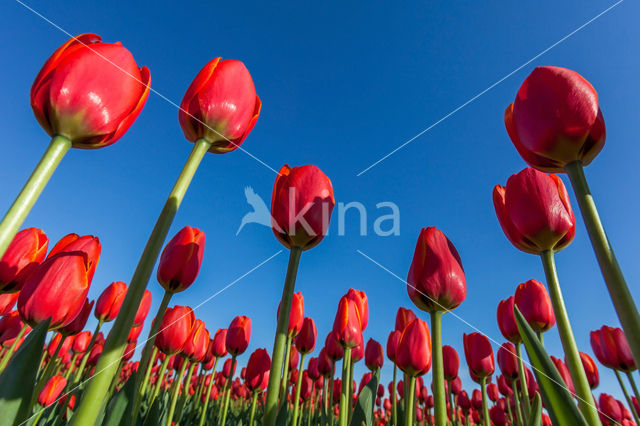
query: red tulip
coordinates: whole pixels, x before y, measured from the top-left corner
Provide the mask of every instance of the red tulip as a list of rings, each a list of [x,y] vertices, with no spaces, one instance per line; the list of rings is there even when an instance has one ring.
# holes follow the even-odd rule
[[[333,326],[333,332],[338,342],[345,348],[353,348],[359,345],[362,341],[362,336],[360,316],[356,303],[345,295],[340,300],[338,307],[338,311],[335,318]]]
[[[289,318],[288,331],[289,336],[294,337],[299,333],[303,323],[304,317],[304,299],[301,292],[293,293],[292,298],[292,304]],[[279,318],[281,301],[278,306],[277,316]]]
[[[24,325],[18,311],[12,311],[0,318],[0,346],[6,345],[10,345],[20,332]],[[24,334],[30,331],[30,327],[28,327]]]
[[[202,137],[212,144],[208,152],[217,153],[226,153],[234,150],[240,146],[253,128],[259,116],[261,105],[261,101],[257,95],[251,75],[242,62],[235,60],[222,60],[218,57],[209,62],[197,75],[187,90],[180,106],[179,120],[186,139],[194,142]]]
[[[598,406],[599,410],[599,414],[604,424],[611,424],[613,423],[618,424],[622,422],[623,418],[623,413],[620,405],[616,399],[606,393],[602,393],[599,398],[599,402]]]
[[[47,353],[51,358],[62,340],[62,343],[58,352],[58,357],[62,357],[71,347],[73,343],[74,338],[64,336],[60,333],[56,333],[49,343],[47,347]]]
[[[0,294],[0,317],[12,311],[17,301],[20,292],[14,292],[16,293]]]
[[[83,34],[69,40],[54,52],[41,69],[31,88],[31,105],[38,122],[50,136],[59,135],[69,138],[76,148],[98,148],[112,144],[118,140],[135,121],[146,101],[150,87],[150,73],[146,67],[138,68],[131,53],[119,43],[102,43],[100,37],[94,34]]]
[[[188,338],[182,350],[182,353],[193,362],[201,362],[205,357],[208,347],[210,339],[210,334],[206,329],[203,321],[196,319],[190,336]]]
[[[512,343],[508,342],[501,345],[497,352],[497,356],[498,364],[503,375],[511,380],[517,379],[519,370],[518,364],[519,365],[518,359],[516,353],[516,348]]]
[[[181,352],[192,332],[195,322],[195,316],[193,310],[189,307],[177,305],[172,308],[167,308],[161,320],[159,331],[155,340],[155,344],[160,351],[168,355],[173,355]]]
[[[515,296],[511,296],[505,300],[501,300],[497,309],[497,320],[499,328],[502,334],[506,339],[515,344],[521,343],[522,341],[516,322],[514,312]]]
[[[368,324],[369,314],[368,299],[364,291],[355,290],[351,287],[345,296],[355,303],[358,310],[359,314],[361,329],[364,332]]]
[[[514,103],[508,106],[505,115],[505,124],[512,142],[524,160],[532,166],[548,172],[562,172],[565,165],[575,161],[580,161],[585,165],[589,164],[602,149],[605,143],[606,133],[604,120],[598,104],[598,96],[592,85],[577,73],[566,68],[546,66],[535,68],[523,83],[518,92]]]
[[[55,402],[60,394],[66,386],[67,380],[64,376],[57,375],[50,378],[46,383],[38,396],[38,402],[42,407],[46,407],[50,405]]]
[[[457,399],[458,406],[462,409],[466,416],[466,412],[471,408],[471,402],[466,391],[463,390],[463,391],[458,394],[456,399]]]
[[[97,319],[105,322],[109,322],[115,319],[119,312],[127,292],[128,288],[124,282],[118,281],[111,283],[101,294],[97,300],[94,314]]]
[[[493,352],[489,341],[487,337],[479,333],[472,333],[468,335],[463,333],[463,340],[466,360],[471,373],[481,379],[492,375],[495,369]]]
[[[300,355],[298,351],[294,345],[290,346],[289,355],[289,369],[292,371],[296,369],[299,363],[300,359]]]
[[[267,388],[269,377],[271,362],[270,357],[266,349],[256,349],[251,355],[248,361],[245,374],[245,384],[252,392],[263,391]]]
[[[506,413],[502,407],[495,405],[489,409],[489,415],[492,425],[499,426],[505,426],[510,424]]]
[[[590,388],[594,389],[598,386],[599,382],[599,373],[596,365],[592,358],[587,354],[583,352],[579,352],[582,364],[585,371]]]
[[[179,231],[169,242],[165,247],[161,256],[157,272],[157,280],[165,290],[174,293],[183,291],[189,287],[195,280],[200,269],[204,250],[205,240],[205,233],[193,227],[186,226]]]
[[[565,365],[563,361],[553,356],[550,357],[554,364],[558,372],[562,378],[565,384],[568,391],[573,395],[575,395],[575,390],[574,385],[567,366]]]
[[[320,374],[324,377],[330,377],[332,372],[333,366],[333,362],[327,354],[326,348],[322,348],[320,352],[318,358],[318,370]]]
[[[212,347],[212,352],[214,356],[220,358],[226,356],[228,352],[227,351],[226,345],[227,329],[218,329],[210,343]]]
[[[499,392],[504,396],[507,397],[513,395],[513,391],[511,387],[511,379],[507,379],[503,374],[497,377],[499,378],[497,379]],[[499,363],[500,365],[500,360]]]
[[[373,371],[382,368],[384,361],[384,351],[381,344],[373,339],[369,339],[366,346],[365,351],[365,363],[368,368]]]
[[[79,333],[83,330],[85,326],[89,316],[93,308],[95,301],[88,302],[90,301],[85,298],[85,302],[80,312],[70,323],[59,329],[59,332],[67,336],[75,335]]]
[[[428,372],[431,366],[432,357],[431,348],[431,340],[427,324],[420,319],[416,319],[407,325],[401,336],[396,352],[396,362],[399,368],[405,373],[413,377],[421,376]]]
[[[122,360],[126,361],[130,360],[133,356],[135,352],[135,350],[137,346],[137,342],[135,341],[130,341],[125,348],[125,350],[122,357]]]
[[[237,316],[232,321],[228,329],[226,339],[226,348],[231,355],[236,356],[243,353],[248,346],[251,334],[251,319],[245,316]]]
[[[428,312],[452,310],[459,306],[466,297],[466,284],[464,272],[458,252],[453,245],[443,233],[434,227],[422,228],[419,236],[407,280],[407,292],[412,301],[419,309]]]
[[[308,367],[307,368],[309,373],[309,377],[313,380],[316,381],[322,377],[322,375],[319,370],[318,365],[319,361],[317,360],[319,359],[314,357],[309,359]]]
[[[65,326],[73,321],[83,308],[89,288],[100,254],[100,242],[96,237],[86,236],[76,239],[63,247],[59,247],[60,243],[51,250],[56,252],[48,257],[25,284],[18,299],[18,309],[24,321],[33,326],[51,317],[50,329],[56,329]]]
[[[451,380],[451,386],[450,386],[452,394],[456,395],[462,391],[462,382],[460,378],[461,377],[456,377],[455,379]]]
[[[412,310],[401,307],[399,307],[396,315],[395,326],[395,330],[401,332],[403,331],[407,324],[414,320],[416,317],[415,313]]]
[[[145,290],[145,291],[135,316],[133,325],[138,326],[143,324],[149,312],[151,305],[152,299],[152,295],[149,290]]]
[[[82,331],[74,337],[73,342],[71,350],[75,353],[83,353],[87,350],[92,337],[91,331]]]
[[[401,331],[393,331],[389,334],[387,342],[387,356],[393,363],[397,363],[396,362],[397,347],[401,337],[404,329]]]
[[[628,342],[624,333],[620,328],[615,328],[604,326],[599,330],[593,331],[590,334],[591,345],[596,358],[604,365],[610,368],[626,372],[634,371],[636,367]]]
[[[315,324],[312,318],[304,318],[302,327],[300,331],[295,340],[295,346],[298,351],[303,354],[307,354],[313,352],[316,343],[317,331]]]
[[[493,402],[494,402],[498,401],[499,397],[499,392],[498,387],[497,385],[493,383],[489,383],[488,385],[487,383],[487,395],[489,399]]]
[[[91,348],[91,351],[89,357],[87,361],[87,364],[91,366],[95,366],[97,363],[103,349],[103,344],[99,343],[96,340],[96,344]]]
[[[79,251],[87,253],[87,257],[89,282],[91,282],[97,266],[101,250],[100,240],[96,237],[91,235],[80,236],[74,233],[70,233],[61,238],[48,253],[46,259],[49,259],[58,254],[64,252],[72,252]]]
[[[223,365],[222,374],[227,379],[231,377],[235,374],[236,366],[237,368],[237,363],[233,363],[233,372],[231,368],[232,366],[232,362],[231,358],[227,358],[229,359],[226,359]]]
[[[316,246],[323,239],[327,232],[331,214],[335,203],[331,181],[320,169],[313,165],[308,165],[292,168],[285,164],[280,170],[274,185],[271,208],[273,232],[277,238],[285,247],[290,248],[294,246],[306,250]]]
[[[456,350],[452,347],[447,345],[443,345],[442,349],[444,376],[445,380],[452,381],[458,377],[458,373],[460,362],[459,357]]]
[[[555,317],[550,299],[546,289],[543,284],[533,279],[521,284],[517,288],[515,294],[515,304],[518,308],[531,327],[536,332],[544,332],[555,326]]]
[[[361,339],[356,347],[352,348],[351,355],[351,361],[354,365],[358,362],[364,358],[365,354],[364,355],[365,350],[364,343],[363,339]]]
[[[325,342],[325,348],[327,356],[334,362],[338,361],[342,359],[344,355],[344,351],[342,347],[336,338],[336,334],[332,331],[327,335]]]
[[[567,191],[561,179],[553,174],[549,175],[529,167],[516,174],[512,175],[507,181],[506,188],[499,185],[494,186],[493,197],[495,211],[501,226],[506,236],[516,248],[528,253],[537,254],[548,250],[559,251],[571,243],[575,234],[576,224]]]
[[[35,271],[39,264],[45,259],[48,243],[48,239],[44,232],[36,228],[28,228],[17,233],[0,260],[0,292],[13,293],[19,291]]]

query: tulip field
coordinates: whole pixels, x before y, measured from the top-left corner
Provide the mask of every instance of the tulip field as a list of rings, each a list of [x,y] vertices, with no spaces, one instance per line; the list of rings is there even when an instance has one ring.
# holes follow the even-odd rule
[[[272,318],[255,318],[238,303],[237,315],[229,324],[205,322],[193,306],[182,306],[173,297],[196,284],[207,242],[204,231],[192,225],[171,233],[171,227],[199,165],[213,154],[231,153],[244,144],[260,121],[262,103],[250,72],[242,61],[212,58],[194,77],[181,102],[178,120],[191,152],[178,175],[128,282],[103,283],[93,279],[97,268],[103,268],[101,236],[70,233],[57,241],[49,240],[43,227],[25,227],[25,221],[70,148],[93,150],[114,144],[137,122],[151,91],[151,75],[122,43],[105,42],[96,34],[83,34],[68,40],[45,61],[31,86],[30,103],[36,119],[51,141],[12,205],[0,206],[0,353],[0,425],[31,426],[86,425],[401,426],[441,426],[640,425],[640,394],[636,381],[640,357],[640,315],[599,215],[598,195],[591,192],[584,172],[604,147],[607,132],[596,89],[577,71],[555,66],[531,67],[514,98],[504,99],[504,133],[528,168],[502,171],[510,178],[486,190],[486,203],[495,213],[495,225],[515,249],[538,258],[541,280],[524,278],[495,306],[483,306],[483,314],[495,319],[503,339],[498,343],[479,330],[444,337],[443,329],[460,305],[479,303],[468,296],[463,254],[455,248],[456,237],[429,223],[412,237],[416,241],[409,269],[403,271],[406,305],[397,307],[395,323],[388,324],[386,341],[375,340],[368,326],[377,309],[357,283],[349,283],[342,297],[321,308],[336,314],[331,327],[322,329],[304,310],[313,303],[295,283],[308,255],[327,235],[336,203],[331,178],[316,165],[282,165],[274,179],[270,208],[272,234],[288,256],[288,267],[275,277],[282,292]],[[582,260],[600,268],[601,282],[619,322],[590,331],[590,348],[576,344],[587,337],[576,333],[565,303],[558,251],[569,250],[576,234],[587,236],[595,255]],[[252,346],[252,321],[272,321],[271,347]],[[600,374],[614,374],[624,396],[622,401],[599,389]],[[559,336],[562,353],[548,354],[544,335]],[[152,285],[163,293],[158,309],[152,309]],[[463,343],[463,354],[444,342],[454,339]],[[392,368],[393,378],[382,377],[382,365]],[[467,371],[474,383],[464,385],[460,375]],[[98,288],[99,297],[90,301],[89,290]],[[558,174],[567,174],[570,184],[566,186]],[[224,250],[224,241],[216,241],[216,251]],[[86,326],[92,317],[98,322],[96,328]],[[366,374],[359,375],[358,363],[366,367]]]

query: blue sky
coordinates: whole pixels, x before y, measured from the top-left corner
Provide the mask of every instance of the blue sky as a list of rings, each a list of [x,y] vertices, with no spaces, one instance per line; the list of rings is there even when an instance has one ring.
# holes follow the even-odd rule
[[[377,1],[363,3],[331,1],[311,4],[255,2],[141,2],[125,5],[109,2],[64,1],[56,3],[26,0],[26,4],[71,34],[94,32],[110,42],[121,40],[140,64],[150,67],[152,88],[178,104],[194,75],[213,57],[242,60],[250,70],[263,105],[258,124],[242,146],[275,170],[284,165],[316,164],[331,178],[337,202],[361,201],[369,209],[368,236],[359,236],[357,215],[348,216],[345,236],[338,236],[335,220],[329,236],[317,247],[303,254],[296,289],[304,293],[307,315],[315,319],[319,332],[318,351],[332,324],[339,297],[352,287],[366,291],[370,301],[370,324],[364,335],[385,343],[399,306],[411,307],[404,284],[356,252],[360,250],[405,279],[420,228],[435,225],[448,235],[460,252],[467,276],[468,296],[455,313],[498,341],[502,341],[495,319],[497,302],[513,293],[517,284],[532,278],[545,281],[539,258],[516,251],[506,240],[496,220],[490,190],[525,166],[507,137],[502,116],[523,80],[536,65],[560,65],[580,72],[597,88],[608,131],[606,147],[586,172],[603,219],[636,300],[640,300],[638,221],[637,123],[640,106],[640,61],[634,52],[640,33],[636,20],[640,7],[632,1],[624,2],[514,74],[363,175],[355,175],[613,4],[606,1],[430,2],[408,5]],[[138,120],[118,143],[101,151],[70,151],[24,225],[41,227],[53,241],[70,232],[99,235],[104,249],[89,295],[95,298],[112,280],[128,281],[168,192],[191,149],[178,124],[176,107],[152,93]],[[207,243],[201,273],[192,287],[173,298],[173,303],[195,306],[283,248],[267,227],[248,225],[235,237],[242,216],[250,210],[244,199],[243,187],[250,186],[268,201],[276,174],[241,151],[221,156],[206,156],[176,217],[171,235],[187,224],[205,230]],[[69,37],[17,2],[7,1],[0,5],[2,52],[0,120],[3,132],[0,178],[0,206],[9,206],[49,142],[29,107],[29,87],[45,59]],[[235,314],[252,317],[253,331],[249,352],[262,346],[271,351],[275,317],[288,257],[282,253],[195,311],[211,330],[227,326]],[[580,217],[574,242],[557,256],[559,275],[579,347],[590,354],[588,332],[605,324],[619,326]],[[400,236],[380,237],[371,232],[378,202],[395,202],[401,211]],[[449,314],[444,320],[444,343],[453,345],[463,358],[462,333],[473,330]],[[602,369],[600,390],[622,398],[613,374]],[[562,354],[555,328],[544,336],[550,354]],[[154,276],[147,287],[154,293],[153,313],[163,293]],[[465,367],[461,374],[468,390],[472,385]],[[383,379],[390,380],[391,365],[384,365]]]

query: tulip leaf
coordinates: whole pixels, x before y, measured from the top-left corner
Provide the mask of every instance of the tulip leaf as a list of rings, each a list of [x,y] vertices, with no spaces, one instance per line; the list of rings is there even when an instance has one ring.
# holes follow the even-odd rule
[[[350,424],[352,426],[360,426],[364,425],[369,426],[373,426],[373,413],[376,394],[380,377],[380,371],[378,368],[372,375],[370,380],[360,393],[355,407],[352,416]]]
[[[527,426],[541,426],[542,406],[541,397],[540,399],[540,394],[536,392],[534,400],[527,423]]]
[[[547,408],[553,424],[562,425],[572,425],[587,426],[587,423],[577,407],[565,385],[563,380],[549,356],[522,314],[516,306],[514,306],[514,312],[517,325],[524,344],[541,392],[545,407]]]
[[[37,375],[50,319],[39,324],[29,333],[13,356],[0,376],[0,414],[0,426],[21,424],[27,419],[36,383]]]
[[[276,422],[276,426],[287,426],[289,423],[289,418],[288,405],[286,401],[284,401],[281,406],[277,415]]]
[[[133,399],[134,393],[136,391],[135,386],[135,376],[138,372],[134,372],[132,376],[127,381],[122,389],[113,396],[109,402],[105,411],[105,417],[102,424],[104,426],[115,426],[124,425],[127,423],[129,415],[127,408]]]

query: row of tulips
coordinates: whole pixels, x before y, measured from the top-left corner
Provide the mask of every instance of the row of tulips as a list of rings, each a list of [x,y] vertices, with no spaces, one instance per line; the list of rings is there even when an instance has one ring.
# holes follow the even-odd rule
[[[234,373],[250,341],[251,320],[238,315],[227,328],[211,334],[190,307],[169,306],[173,294],[185,290],[195,282],[204,255],[204,232],[188,226],[179,231],[160,253],[174,218],[191,181],[206,153],[227,153],[239,147],[255,125],[262,107],[250,75],[241,62],[213,59],[198,73],[181,102],[179,117],[184,136],[195,144],[158,218],[129,284],[115,282],[106,288],[95,305],[86,298],[100,257],[101,245],[97,237],[68,234],[47,253],[48,237],[37,228],[18,230],[68,148],[98,149],[118,141],[140,114],[150,90],[150,71],[137,66],[130,52],[119,43],[103,43],[97,35],[87,34],[70,39],[47,60],[32,86],[31,102],[36,118],[52,139],[43,157],[0,224],[0,272],[2,357],[0,361],[0,408],[5,424],[69,422],[74,425],[108,424],[205,423],[322,424],[487,424],[638,424],[637,400],[629,396],[622,378],[626,375],[637,399],[638,393],[631,374],[640,360],[640,318],[599,217],[583,171],[605,145],[605,125],[595,89],[576,72],[558,67],[537,67],[525,81],[504,114],[507,133],[528,167],[494,188],[493,197],[497,218],[508,240],[519,250],[540,256],[547,285],[529,279],[498,305],[498,325],[507,342],[497,351],[501,376],[492,384],[495,369],[492,342],[480,332],[462,336],[470,377],[481,386],[467,395],[458,376],[459,359],[454,349],[443,344],[442,327],[443,315],[458,307],[466,298],[466,278],[459,253],[442,231],[432,226],[420,232],[406,281],[408,297],[418,309],[429,314],[430,326],[410,310],[401,309],[387,343],[387,356],[395,365],[387,399],[379,377],[384,358],[382,346],[373,339],[363,345],[370,312],[365,292],[350,289],[339,301],[333,327],[317,357],[307,357],[315,351],[317,332],[313,319],[304,317],[303,298],[294,288],[302,253],[318,245],[326,234],[335,202],[331,181],[317,166],[282,167],[275,181],[271,209],[273,234],[290,252],[271,353],[261,348],[252,353],[238,379]],[[568,174],[611,299],[623,329],[603,328],[590,336],[595,356],[602,364],[614,370],[626,397],[626,405],[603,393],[596,402],[591,391],[599,381],[594,361],[577,347],[556,271],[554,253],[569,246],[577,230],[568,192],[556,172]],[[165,292],[137,363],[131,361],[152,299],[146,287],[159,256],[157,279]],[[551,357],[545,352],[543,335],[556,324],[565,357]],[[354,367],[363,357],[371,372],[364,376],[356,390]],[[99,321],[95,332],[83,331],[92,310]],[[99,329],[108,321],[115,321],[105,340]],[[421,377],[432,370],[431,394]],[[220,372],[216,365],[229,354]],[[48,331],[55,336],[45,345]],[[530,361],[523,361],[523,345]]]

